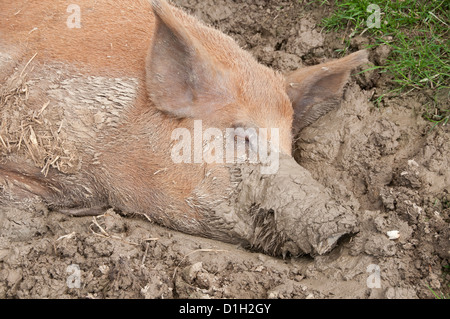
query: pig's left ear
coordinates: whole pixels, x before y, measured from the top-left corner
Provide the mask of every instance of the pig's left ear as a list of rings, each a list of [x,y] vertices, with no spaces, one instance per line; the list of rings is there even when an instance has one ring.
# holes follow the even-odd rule
[[[183,24],[183,20],[167,2],[162,0],[153,0],[152,5],[156,21],[152,44],[146,63],[146,84],[150,97],[157,108],[164,112],[180,118],[188,117],[195,118],[201,118],[216,111],[228,103],[231,98],[227,70],[217,62],[213,58],[205,49],[199,39],[195,38]]]
[[[343,58],[314,66],[297,70],[290,74],[286,78],[286,91],[292,103],[294,110],[293,133],[296,134],[305,127],[310,124],[329,111],[338,104],[342,94],[342,90],[348,79],[351,70],[367,61],[367,51],[361,50]]]

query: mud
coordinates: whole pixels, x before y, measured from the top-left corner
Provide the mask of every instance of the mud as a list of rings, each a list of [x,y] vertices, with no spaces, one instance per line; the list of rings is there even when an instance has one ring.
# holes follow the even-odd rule
[[[414,92],[405,96],[387,99],[380,108],[369,101],[384,84],[382,76],[373,74],[353,77],[346,89],[341,105],[302,131],[295,143],[295,159],[342,204],[352,209],[359,224],[357,233],[342,237],[330,253],[317,257],[274,258],[233,245],[184,234],[157,226],[140,216],[121,215],[111,210],[98,217],[71,218],[57,212],[50,212],[36,204],[0,207],[0,298],[434,298],[431,291],[448,293],[448,278],[445,271],[450,259],[450,173],[449,169],[450,147],[448,125],[431,129],[432,125],[421,117],[429,98],[424,92]],[[263,1],[255,0],[245,2],[188,0],[177,3],[206,22],[229,34],[263,63],[283,72],[324,61],[336,57],[335,49],[343,47],[337,36],[322,33],[317,21],[326,13],[324,7],[304,5],[300,2]],[[380,64],[387,53],[381,49],[371,54],[371,63]],[[354,40],[355,50],[370,40],[366,38]],[[387,232],[397,230],[399,239],[389,239]]]

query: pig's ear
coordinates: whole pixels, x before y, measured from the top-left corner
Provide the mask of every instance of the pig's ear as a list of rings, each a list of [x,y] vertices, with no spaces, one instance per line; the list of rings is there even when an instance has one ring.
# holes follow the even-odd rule
[[[348,79],[351,70],[367,61],[367,51],[361,50],[343,58],[314,66],[297,70],[290,74],[286,78],[286,86],[287,93],[292,103],[294,110],[293,133],[296,134],[305,127],[313,122],[336,106],[341,98],[342,90]]]
[[[209,55],[199,40],[195,38],[183,24],[173,8],[164,1],[153,0],[152,5],[156,21],[152,45],[146,61],[146,84],[150,97],[157,108],[162,111],[180,118],[188,117],[195,118],[200,118],[212,113],[228,103],[231,98],[229,90],[227,71]]]

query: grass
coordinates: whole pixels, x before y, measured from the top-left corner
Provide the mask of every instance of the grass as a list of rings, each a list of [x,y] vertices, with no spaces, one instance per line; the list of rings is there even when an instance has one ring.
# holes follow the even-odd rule
[[[429,289],[436,299],[450,299],[450,296],[448,295],[442,294],[444,293],[439,293],[435,292],[432,288],[427,285],[428,289]]]
[[[321,22],[326,29],[342,32],[344,29],[344,41],[347,45],[346,49],[342,50],[345,55],[352,37],[365,34],[373,39],[373,43],[368,47],[375,47],[383,44],[391,47],[391,52],[384,66],[377,66],[381,72],[388,72],[392,77],[392,89],[378,98],[378,103],[386,94],[395,93],[402,93],[417,89],[432,89],[436,94],[434,100],[423,116],[436,125],[449,123],[450,111],[448,106],[449,92],[450,65],[449,61],[450,51],[450,1],[446,0],[427,1],[423,0],[405,0],[401,1],[383,0],[337,0],[332,14]],[[374,10],[368,10],[370,4],[376,4],[379,8],[379,25],[368,27],[368,22],[374,22]],[[330,5],[328,1],[318,0],[321,5]]]
[[[434,291],[427,283],[426,285],[428,289],[433,295],[436,299],[450,299],[450,292],[448,292],[450,288],[450,284],[448,278],[448,277],[450,273],[450,265],[447,264],[442,267],[442,276],[446,287],[443,287],[443,290],[446,291],[445,293],[441,291],[442,292],[438,292]]]

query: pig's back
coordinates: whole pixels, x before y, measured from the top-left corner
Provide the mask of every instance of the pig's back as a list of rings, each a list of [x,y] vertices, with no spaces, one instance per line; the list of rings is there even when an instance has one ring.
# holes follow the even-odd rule
[[[80,0],[73,4],[69,2],[60,0],[31,1],[19,0],[2,0],[0,4],[0,42],[3,51],[12,51],[11,47],[26,59],[37,53],[35,60],[44,62],[56,61],[75,65],[80,70],[93,75],[107,74],[109,76],[143,76],[145,59],[151,39],[151,33],[153,29],[154,19],[150,6],[149,1],[94,1]],[[75,6],[79,6],[79,29],[74,18],[78,10]]]

